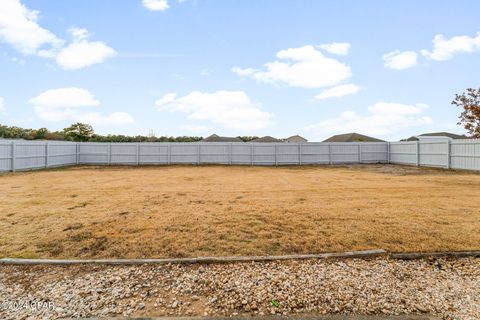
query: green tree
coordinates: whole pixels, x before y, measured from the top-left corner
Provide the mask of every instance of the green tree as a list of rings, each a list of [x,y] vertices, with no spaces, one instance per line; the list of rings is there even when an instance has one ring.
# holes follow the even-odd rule
[[[238,136],[238,138],[239,138],[244,142],[248,142],[254,140],[258,138],[257,136]]]
[[[476,89],[472,88],[468,88],[464,93],[460,94],[456,94],[454,99],[452,102],[453,105],[463,108],[463,111],[459,117],[460,121],[458,123],[459,125],[463,125],[472,137],[476,138],[480,138],[480,88]]]
[[[76,123],[64,129],[63,130],[63,135],[75,141],[87,141],[95,134],[93,129],[91,125],[80,123]]]
[[[45,137],[49,132],[49,130],[45,128],[39,128],[41,129],[34,130],[34,139],[45,139]]]

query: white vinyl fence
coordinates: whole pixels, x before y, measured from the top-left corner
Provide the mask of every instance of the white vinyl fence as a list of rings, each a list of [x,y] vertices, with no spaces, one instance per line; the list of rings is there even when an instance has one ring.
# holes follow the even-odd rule
[[[115,165],[182,164],[214,164],[247,165],[291,165],[314,164],[367,163],[388,163],[388,143],[382,143],[235,143],[101,143],[87,142],[83,143],[12,140],[0,140],[0,171],[12,171],[34,169],[79,164]]]
[[[480,139],[465,140],[408,142],[318,143],[168,143],[101,143],[87,142],[83,143],[50,141],[0,140],[0,171],[8,171],[27,170],[81,164],[116,165],[183,164],[219,164],[242,165],[294,165],[317,164],[368,163],[391,163],[473,170],[480,170]]]
[[[423,141],[401,142],[390,142],[389,147],[390,163],[407,164],[421,166],[435,167],[471,170],[480,170],[480,139],[463,139],[461,140],[441,140]]]
[[[35,169],[74,165],[78,163],[78,144],[74,142],[52,141],[47,142],[43,141],[11,140],[0,140],[0,171],[30,170]]]

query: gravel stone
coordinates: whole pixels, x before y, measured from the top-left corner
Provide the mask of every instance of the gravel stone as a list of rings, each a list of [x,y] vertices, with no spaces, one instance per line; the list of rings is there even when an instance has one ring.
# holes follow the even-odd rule
[[[128,316],[132,317],[155,316],[220,316],[280,314],[379,314],[390,315],[413,314],[430,314],[445,319],[480,319],[480,258],[445,258],[410,260],[398,260],[381,257],[376,259],[314,260],[233,263],[225,264],[187,265],[170,264],[166,265],[117,266],[93,265],[51,266],[0,266],[0,319],[47,319],[83,317]],[[33,301],[37,307],[52,304],[51,308],[32,308]]]

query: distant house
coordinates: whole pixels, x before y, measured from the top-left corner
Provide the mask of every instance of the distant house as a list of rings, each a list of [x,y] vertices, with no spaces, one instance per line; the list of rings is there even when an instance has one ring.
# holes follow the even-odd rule
[[[260,138],[254,139],[248,142],[278,142],[282,142],[282,140],[269,136],[265,136]]]
[[[356,133],[346,133],[348,134],[343,134],[335,135],[323,141],[324,142],[384,142],[386,141],[382,140],[372,137]]]
[[[460,135],[447,132],[435,132],[433,133],[427,133],[415,136],[413,136],[409,138],[404,140],[409,141],[430,140],[452,140],[461,139],[465,139],[469,138],[464,135]]]
[[[236,137],[225,137],[219,136],[215,134],[213,134],[201,140],[201,142],[243,142],[240,138]]]
[[[283,141],[287,143],[301,143],[308,142],[308,140],[298,135],[293,135],[293,136],[286,138]]]

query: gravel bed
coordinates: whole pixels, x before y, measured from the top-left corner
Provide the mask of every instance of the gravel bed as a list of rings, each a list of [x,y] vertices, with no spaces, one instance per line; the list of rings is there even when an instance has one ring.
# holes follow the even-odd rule
[[[34,319],[68,317],[122,316],[207,315],[229,316],[233,315],[302,314],[382,314],[389,315],[412,314],[431,314],[444,319],[480,319],[480,258],[397,260],[382,257],[374,259],[314,260],[220,264],[115,266],[86,265],[66,266],[0,266],[0,319]]]

